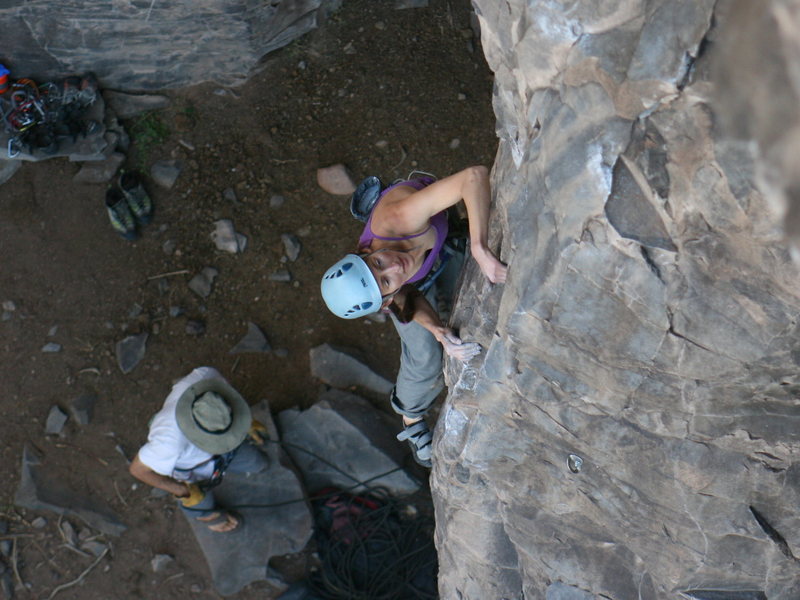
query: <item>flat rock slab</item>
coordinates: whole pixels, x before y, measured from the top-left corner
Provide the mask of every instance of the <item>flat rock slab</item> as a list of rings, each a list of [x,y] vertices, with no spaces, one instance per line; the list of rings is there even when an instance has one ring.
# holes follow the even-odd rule
[[[104,90],[103,95],[110,108],[114,111],[119,118],[128,119],[150,111],[166,108],[170,105],[170,99],[162,95],[140,94],[131,94],[108,90]]]
[[[216,590],[223,595],[232,595],[251,582],[268,579],[267,564],[272,557],[301,551],[311,537],[313,524],[310,508],[304,498],[306,494],[295,472],[288,465],[288,459],[278,444],[266,442],[263,449],[269,460],[269,467],[257,475],[227,474],[222,484],[214,490],[220,506],[235,507],[246,505],[270,505],[287,502],[283,505],[264,508],[236,508],[245,521],[236,532],[222,535],[209,531],[206,526],[194,519],[187,519],[206,558]],[[267,427],[270,440],[278,440],[278,434],[265,400],[252,407],[252,416]]]
[[[113,152],[105,160],[99,161],[88,161],[83,164],[79,172],[73,177],[73,181],[77,183],[90,184],[99,184],[109,182],[117,172],[125,159],[125,155],[118,152]]]
[[[286,450],[303,474],[304,479],[311,492],[330,486],[361,492],[367,488],[358,482],[368,482],[370,487],[379,486],[398,496],[414,493],[420,486],[420,482],[400,467],[404,464],[406,446],[397,441],[388,416],[375,409],[369,402],[355,395],[337,390],[329,390],[321,395],[319,401],[307,410],[291,409],[282,411],[278,416],[285,441],[290,443]]]
[[[92,497],[78,493],[69,488],[59,477],[44,472],[41,458],[26,445],[23,451],[23,455],[20,482],[14,499],[15,505],[33,510],[45,510],[54,512],[59,515],[74,516],[82,520],[90,526],[104,534],[119,536],[126,528],[117,515],[104,503]]]
[[[382,394],[387,394],[393,389],[393,383],[375,373],[366,365],[344,350],[327,344],[323,344],[310,350],[310,367],[312,375],[330,386],[342,389],[358,386]]]

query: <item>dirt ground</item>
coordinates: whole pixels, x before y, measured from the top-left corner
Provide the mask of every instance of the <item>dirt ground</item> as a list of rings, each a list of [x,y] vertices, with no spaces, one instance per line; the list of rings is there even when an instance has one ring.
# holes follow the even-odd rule
[[[491,101],[492,78],[469,24],[469,0],[431,0],[429,8],[395,10],[390,1],[350,0],[325,25],[264,59],[257,73],[243,87],[223,92],[213,83],[168,93],[173,105],[156,116],[169,130],[161,145],[134,144],[126,166],[148,165],[159,159],[180,159],[184,172],[168,192],[146,181],[156,206],[155,219],[134,244],[112,232],[103,207],[105,185],[77,185],[72,180],[80,165],[61,159],[26,165],[0,189],[0,302],[14,302],[8,320],[0,321],[1,503],[15,549],[17,598],[49,598],[56,587],[76,579],[94,560],[64,546],[56,515],[22,510],[13,506],[23,446],[28,443],[43,453],[45,464],[72,487],[107,502],[129,527],[119,538],[98,538],[110,544],[111,552],[79,584],[56,593],[58,599],[166,598],[217,598],[199,547],[169,498],[152,498],[148,487],[134,484],[118,445],[130,459],[145,439],[148,419],[159,408],[173,381],[200,365],[215,365],[252,403],[267,398],[275,411],[314,403],[321,385],[309,375],[308,349],[327,342],[362,350],[373,368],[392,379],[400,346],[390,323],[339,320],[323,309],[318,280],[326,267],[354,246],[361,227],[347,212],[348,198],[331,196],[317,187],[316,168],[340,162],[348,166],[356,179],[375,173],[388,182],[418,167],[442,175],[472,164],[491,165],[496,149]],[[44,435],[44,423],[51,405],[67,403],[87,390],[99,396],[91,424],[81,428],[70,422],[62,437]],[[114,356],[115,344],[126,335],[149,332],[145,359],[129,374],[121,373]],[[215,220],[228,217],[249,240],[244,254],[232,255],[218,251],[209,237]],[[257,324],[281,353],[228,355],[246,331],[249,320]],[[208,265],[220,271],[211,295],[204,301],[186,288],[190,277]],[[296,262],[283,264],[282,232],[299,235],[303,248]],[[274,587],[259,581],[231,598],[275,598]],[[154,573],[149,562],[155,554],[170,554],[176,559],[164,572]],[[282,267],[291,270],[293,283],[272,282],[267,276]],[[188,319],[202,321],[206,332],[198,336],[186,332]],[[48,341],[63,345],[59,353],[41,352]],[[275,194],[286,198],[280,207],[269,205]],[[170,317],[170,306],[186,309],[182,316]],[[47,520],[41,529],[31,524],[39,515]],[[227,188],[235,190],[236,202],[223,195]],[[385,409],[386,399],[372,398]]]

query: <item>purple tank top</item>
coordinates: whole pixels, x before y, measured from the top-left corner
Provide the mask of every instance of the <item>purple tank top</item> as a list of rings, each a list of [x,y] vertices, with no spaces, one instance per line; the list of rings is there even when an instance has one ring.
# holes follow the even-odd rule
[[[433,247],[428,254],[420,268],[406,283],[414,283],[423,279],[431,270],[444,244],[448,231],[447,210],[437,213],[431,217],[429,226],[422,233],[399,237],[385,237],[374,234],[371,228],[372,216],[374,212],[374,208],[359,239],[358,244],[360,248],[370,245],[373,239],[388,241],[402,241],[412,239],[424,235],[433,227],[436,232],[436,239]],[[399,182],[386,188],[379,197],[375,207],[387,192],[398,186],[408,186],[420,191],[435,181],[429,177]]]

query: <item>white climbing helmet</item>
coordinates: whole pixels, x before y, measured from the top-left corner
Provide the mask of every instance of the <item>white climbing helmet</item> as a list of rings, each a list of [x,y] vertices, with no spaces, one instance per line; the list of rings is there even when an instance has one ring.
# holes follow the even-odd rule
[[[324,301],[331,312],[344,319],[353,319],[376,312],[381,308],[382,300],[381,294],[376,280],[365,261],[355,254],[347,254],[344,258],[338,261],[326,271],[321,280],[321,291]]]

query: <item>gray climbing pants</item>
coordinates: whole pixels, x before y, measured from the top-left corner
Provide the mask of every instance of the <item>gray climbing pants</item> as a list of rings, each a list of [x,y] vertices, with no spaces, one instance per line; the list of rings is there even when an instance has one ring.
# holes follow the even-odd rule
[[[433,335],[419,324],[412,322],[403,324],[391,313],[391,318],[401,340],[400,367],[391,399],[391,404],[395,412],[413,419],[422,417],[428,410],[444,387],[442,347]],[[444,270],[431,288],[425,293],[425,297],[435,309],[444,305],[448,311],[453,299],[458,278],[464,262],[464,254],[456,253],[448,262]]]

